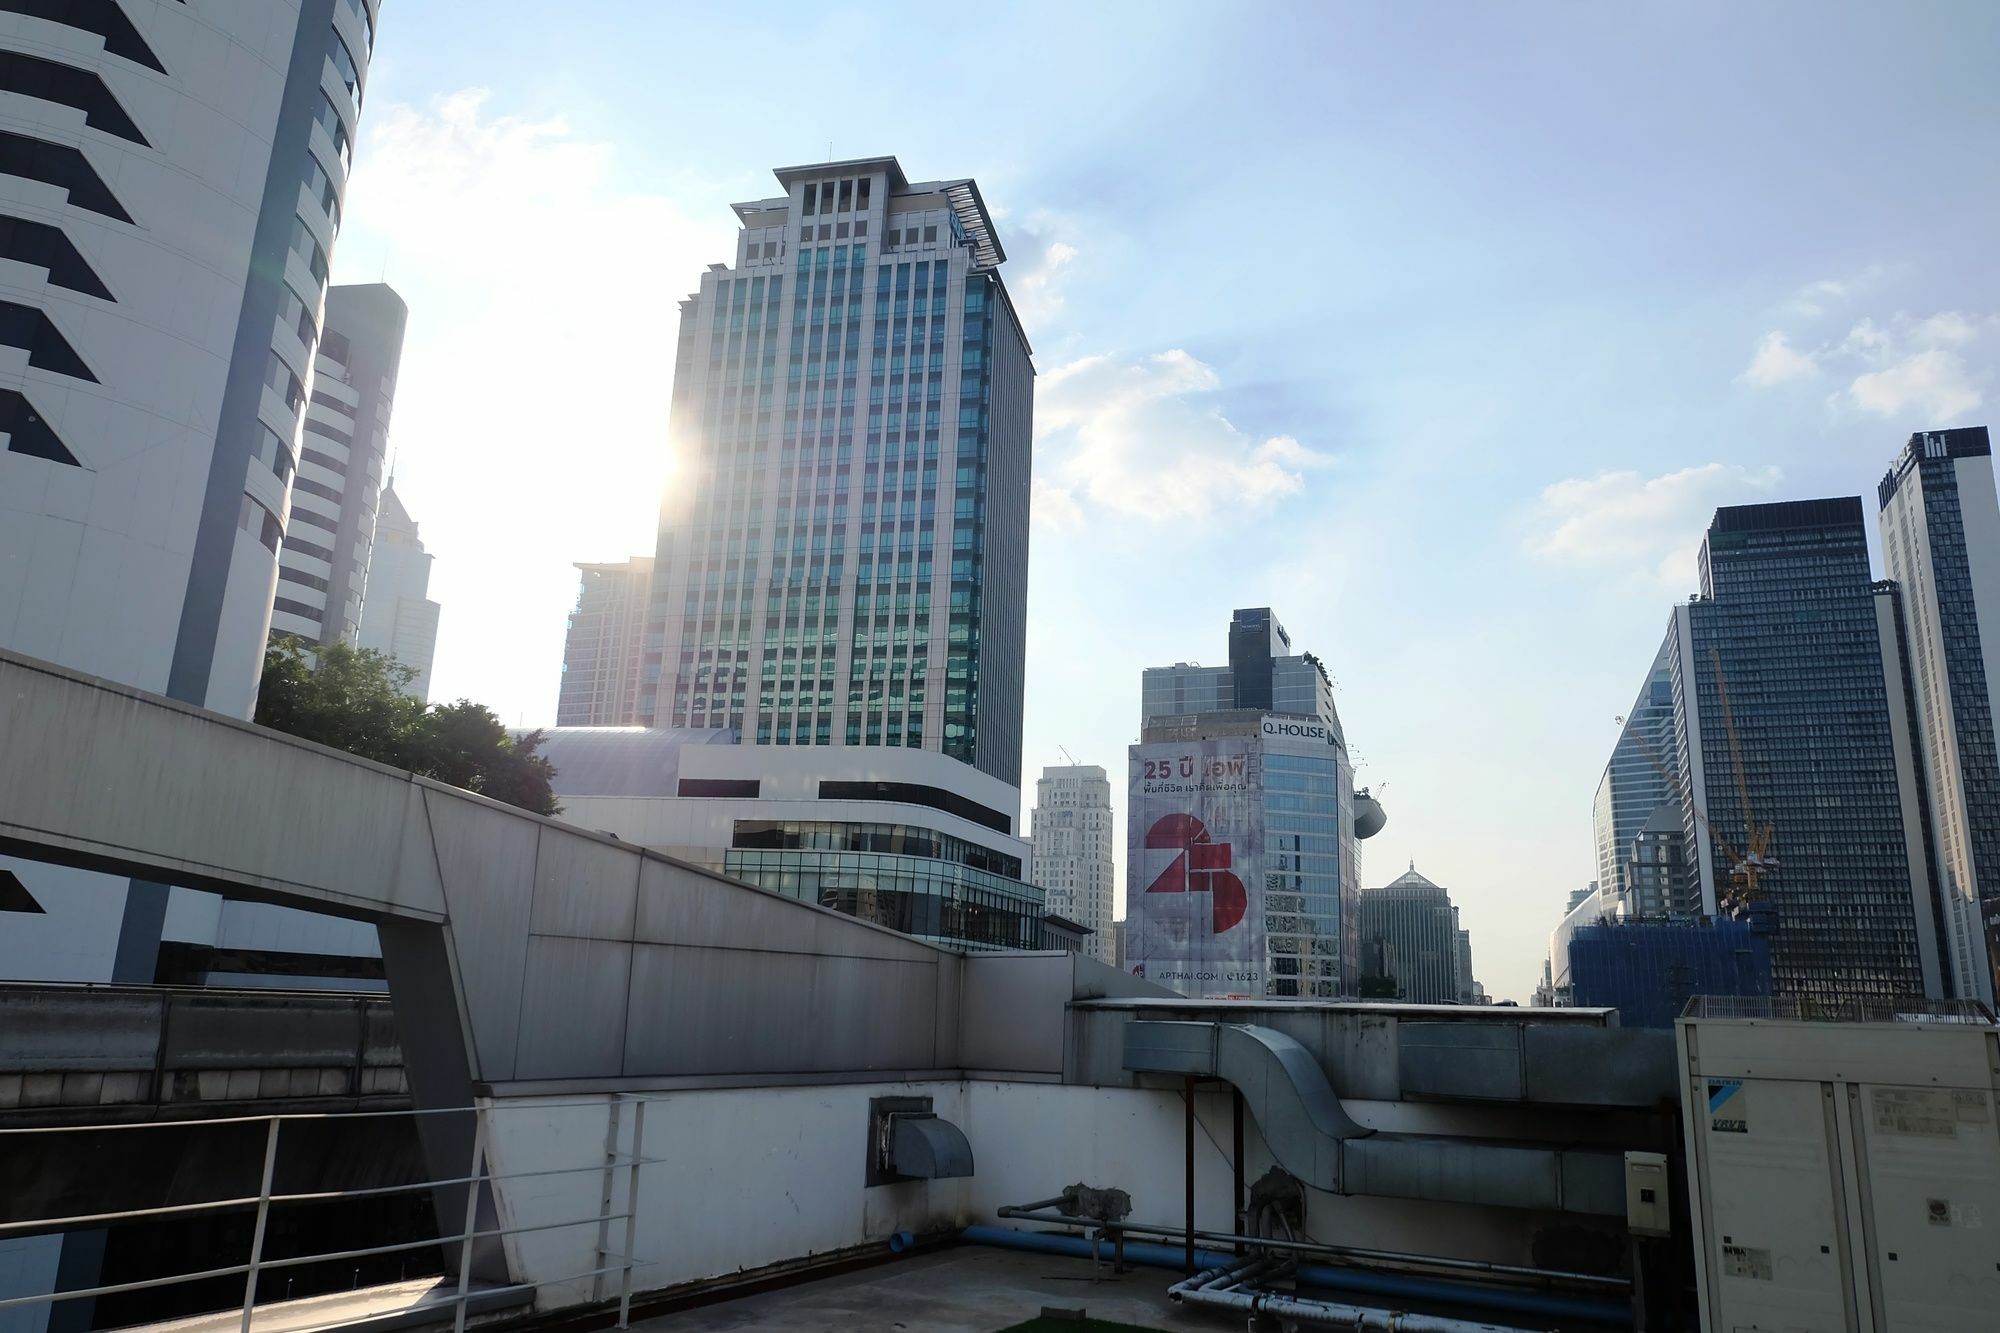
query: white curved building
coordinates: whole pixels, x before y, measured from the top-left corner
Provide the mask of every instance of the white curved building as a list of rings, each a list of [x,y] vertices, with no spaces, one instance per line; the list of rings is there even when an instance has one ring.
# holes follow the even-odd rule
[[[379,11],[375,0],[122,0],[103,3],[0,2],[0,568],[0,646],[241,716],[251,711],[270,620],[325,292]],[[0,977],[151,981],[167,910],[167,889],[7,861],[42,910],[8,915],[0,925]]]

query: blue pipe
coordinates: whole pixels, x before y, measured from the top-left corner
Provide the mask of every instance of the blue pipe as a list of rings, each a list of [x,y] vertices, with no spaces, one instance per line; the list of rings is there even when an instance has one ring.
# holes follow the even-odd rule
[[[912,1232],[906,1230],[893,1233],[888,1242],[891,1253],[896,1254],[901,1254],[910,1249],[915,1243],[915,1238]]]
[[[1420,1299],[1475,1308],[1561,1319],[1579,1319],[1607,1325],[1630,1328],[1633,1316],[1628,1305],[1570,1295],[1479,1286],[1465,1283],[1303,1263],[1295,1272],[1300,1286]],[[1092,1250],[1087,1238],[1053,1233],[1017,1231],[1000,1227],[977,1225],[966,1228],[960,1237],[964,1242],[1089,1259]],[[1127,1239],[1123,1250],[1127,1261],[1176,1270],[1185,1270],[1185,1248]],[[1228,1267],[1242,1262],[1241,1256],[1197,1248],[1194,1258],[1198,1269]],[[1101,1252],[1107,1258],[1112,1248],[1107,1239]]]

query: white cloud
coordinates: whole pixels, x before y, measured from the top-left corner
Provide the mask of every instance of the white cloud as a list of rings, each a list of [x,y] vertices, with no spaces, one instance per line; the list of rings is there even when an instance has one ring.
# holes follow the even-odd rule
[[[1053,240],[1034,249],[1024,263],[1020,260],[1011,261],[1007,288],[1024,328],[1033,331],[1054,321],[1062,309],[1070,266],[1079,253],[1075,246],[1061,240]]]
[[[1972,341],[1980,334],[1979,326],[1972,318],[1960,312],[1950,311],[1939,313],[1916,323],[1911,330],[1912,339],[1917,342],[1935,346],[1958,346]]]
[[[1858,375],[1847,390],[1853,405],[1885,417],[1908,417],[1920,428],[1948,426],[1982,404],[1981,391],[1973,384],[1963,360],[1955,351],[1932,348],[1907,355],[1882,369]]]
[[[1747,492],[1768,491],[1780,478],[1778,469],[1711,463],[1649,478],[1630,470],[1562,480],[1544,488],[1533,517],[1534,530],[1525,543],[1531,554],[1553,561],[1599,568],[1648,571],[1669,585],[1691,583],[1695,572],[1690,537],[1698,537],[1716,507],[1753,499]]]
[[[1845,383],[1831,398],[1833,404],[1903,421],[1911,430],[1947,426],[1983,405],[1983,375],[1973,372],[1963,353],[2000,325],[1993,317],[1980,318],[1957,311],[1941,311],[1922,318],[1900,313],[1884,324],[1867,317],[1856,322],[1840,340],[1809,351],[1796,348],[1783,330],[1766,334],[1740,380],[1756,387],[1768,388],[1830,370]]]
[[[1817,362],[1813,356],[1793,348],[1784,332],[1774,331],[1767,334],[1761,342],[1751,362],[1739,378],[1757,387],[1768,387],[1794,379],[1809,377],[1817,373]]]
[[[1891,271],[1888,265],[1874,264],[1846,277],[1819,280],[1806,284],[1784,306],[1789,313],[1805,318],[1815,318],[1878,284]]]
[[[1045,462],[1046,485],[1037,492],[1036,504],[1053,506],[1061,517],[1082,516],[1078,501],[1146,520],[1197,517],[1235,506],[1264,506],[1304,490],[1306,471],[1328,465],[1331,459],[1286,435],[1255,441],[1202,398],[1220,385],[1214,369],[1178,348],[1134,362],[1090,355],[1043,374],[1037,391],[1037,450]]]

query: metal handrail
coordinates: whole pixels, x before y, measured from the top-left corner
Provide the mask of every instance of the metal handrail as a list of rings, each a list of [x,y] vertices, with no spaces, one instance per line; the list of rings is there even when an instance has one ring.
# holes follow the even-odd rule
[[[640,1167],[668,1160],[643,1155],[645,1104],[663,1097],[613,1092],[608,1099],[341,1113],[278,1113],[203,1121],[150,1122],[89,1127],[107,1129],[164,1128],[181,1125],[268,1123],[259,1193],[252,1196],[0,1224],[0,1236],[254,1205],[258,1209],[248,1262],[189,1273],[0,1300],[0,1311],[159,1288],[243,1274],[245,1281],[240,1331],[250,1333],[259,1275],[266,1270],[459,1244],[459,1268],[453,1300],[455,1333],[463,1333],[470,1299],[617,1273],[620,1277],[618,1328],[628,1328],[634,1271],[652,1262],[635,1258]],[[281,1125],[286,1121],[409,1115],[470,1113],[474,1118],[474,1142],[466,1175],[379,1187],[279,1194],[272,1191]],[[457,1231],[415,1241],[269,1259],[262,1252],[271,1205],[413,1192],[448,1185],[467,1185],[464,1223]],[[603,1109],[610,1125],[604,1159],[580,1165],[494,1173],[487,1164],[490,1115],[496,1110],[551,1109],[561,1107]],[[618,1260],[578,1274],[504,1286],[472,1286],[471,1261],[474,1241],[593,1225],[599,1228],[598,1258]],[[573,1219],[509,1227],[480,1228],[476,1222],[482,1187],[501,1181],[586,1173],[604,1172],[608,1184],[599,1210]],[[609,1180],[619,1167],[628,1172],[625,1212],[611,1213]],[[627,1103],[634,1106],[630,1153],[618,1151],[618,1113]],[[609,1223],[624,1222],[624,1251],[613,1255],[604,1244]],[[0,1135],[77,1131],[36,1129],[0,1130]]]
[[[268,1201],[273,1204],[360,1198],[421,1191],[444,1186],[573,1174],[601,1170],[603,1163],[575,1166],[422,1180],[389,1186],[269,1195]],[[0,1223],[0,1236],[11,1231],[23,1231],[30,1235],[92,1224],[249,1206],[266,1201],[262,1194],[145,1208]],[[668,1159],[645,1157],[628,1160],[647,1165],[663,1163]],[[615,1165],[626,1165],[628,1159],[621,1154]],[[453,1239],[440,1236],[439,1242]]]
[[[600,1108],[607,1104],[601,1099],[582,1099],[559,1101],[536,1099],[489,1107],[395,1108],[372,1110],[284,1112],[220,1117],[191,1117],[186,1119],[125,1121],[88,1125],[14,1126],[0,1127],[0,1135],[71,1134],[155,1129],[204,1128],[219,1125],[269,1122],[273,1120],[294,1121],[372,1118],[502,1112],[557,1109]],[[624,1092],[607,1094],[633,1102],[653,1102],[667,1100],[664,1096]]]

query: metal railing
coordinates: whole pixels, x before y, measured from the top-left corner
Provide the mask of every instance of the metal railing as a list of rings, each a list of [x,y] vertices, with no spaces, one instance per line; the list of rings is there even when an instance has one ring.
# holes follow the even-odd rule
[[[0,1223],[0,1240],[85,1227],[256,1207],[249,1255],[244,1263],[87,1288],[0,1298],[0,1311],[160,1288],[239,1275],[244,1278],[239,1333],[251,1333],[260,1275],[313,1264],[459,1245],[458,1268],[450,1303],[428,1302],[421,1309],[452,1312],[454,1333],[464,1333],[469,1308],[503,1295],[592,1279],[592,1303],[608,1302],[607,1278],[617,1275],[618,1328],[628,1328],[635,1270],[653,1263],[636,1257],[641,1167],[666,1160],[642,1155],[646,1105],[660,1098],[613,1092],[602,1098],[503,1105],[315,1114],[278,1114],[185,1121],[0,1129],[0,1144],[24,1136],[89,1132],[122,1133],[240,1124],[266,1123],[258,1194],[157,1206]],[[273,1192],[281,1131],[288,1122],[329,1122],[437,1115],[473,1116],[473,1143],[466,1174],[383,1186],[285,1193]],[[273,1205],[317,1203],[415,1193],[450,1187],[465,1187],[463,1225],[455,1232],[417,1240],[276,1258],[264,1257],[264,1244]],[[498,1173],[490,1169],[491,1117],[500,1113],[581,1107],[604,1109],[607,1117],[601,1162]],[[473,1242],[585,1226],[596,1226],[596,1266],[585,1271],[508,1284],[473,1283]],[[478,1226],[479,1207],[494,1182],[588,1173],[602,1173],[599,1208],[587,1215],[517,1226]],[[348,1313],[332,1324],[288,1325],[285,1333],[324,1333],[351,1325],[355,1316]],[[616,1175],[625,1172],[624,1210],[614,1213]],[[623,1222],[622,1251],[609,1250],[611,1226]],[[631,1108],[630,1151],[621,1151],[626,1108]]]
[[[1684,1006],[1681,1017],[1700,1020],[1749,1020],[1851,1023],[1922,1023],[1988,1025],[1995,1023],[1994,1014],[1978,1000],[1913,997],[1903,1000],[1845,997],[1841,998],[1693,995]]]

